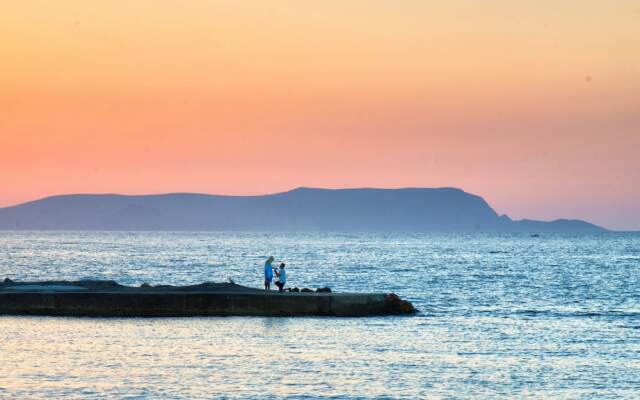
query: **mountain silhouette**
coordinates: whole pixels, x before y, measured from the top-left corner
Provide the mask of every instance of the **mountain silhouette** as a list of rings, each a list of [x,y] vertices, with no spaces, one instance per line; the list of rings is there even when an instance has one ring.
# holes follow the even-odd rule
[[[354,189],[331,189],[299,188],[287,192],[255,196],[231,196],[181,193],[154,195],[79,194],[55,196],[0,209],[0,229],[9,230],[151,230],[286,231],[482,231],[525,232],[585,232],[604,231],[605,229],[583,221],[562,219],[548,222],[529,220],[512,221],[508,216],[500,216],[480,197],[456,188]]]

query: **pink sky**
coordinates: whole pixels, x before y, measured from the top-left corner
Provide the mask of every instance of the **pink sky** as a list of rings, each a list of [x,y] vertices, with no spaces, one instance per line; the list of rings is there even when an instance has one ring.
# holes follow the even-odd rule
[[[61,193],[129,193],[196,192],[234,194],[263,194],[304,186],[331,187],[426,187],[455,186],[484,197],[499,212],[515,218],[580,218],[612,228],[640,230],[640,9],[635,1],[602,2],[536,1],[440,2],[328,1],[324,2],[138,1],[131,6],[109,1],[26,1],[0,5],[0,207]]]

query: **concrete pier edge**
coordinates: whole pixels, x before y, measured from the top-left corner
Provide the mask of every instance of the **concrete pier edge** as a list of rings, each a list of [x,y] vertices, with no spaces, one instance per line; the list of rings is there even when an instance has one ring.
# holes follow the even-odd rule
[[[265,291],[228,283],[207,283],[189,286],[173,286],[165,285],[138,287],[120,285],[112,281],[66,281],[20,282],[6,280],[0,283],[0,314],[15,315],[75,316],[92,317],[184,317],[207,316],[327,316],[345,317],[414,314],[418,311],[408,302],[401,299],[396,294],[365,293],[285,292]]]

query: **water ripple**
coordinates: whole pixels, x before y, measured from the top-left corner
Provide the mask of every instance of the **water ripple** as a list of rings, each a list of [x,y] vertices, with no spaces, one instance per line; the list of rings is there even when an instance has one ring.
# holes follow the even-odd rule
[[[238,283],[260,287],[263,259],[271,254],[288,263],[290,284],[300,287],[329,286],[338,291],[392,291],[414,302],[421,312],[417,317],[333,318],[194,318],[132,319],[0,317],[0,399],[86,398],[91,399],[136,398],[291,398],[381,399],[394,398],[638,398],[640,394],[640,257],[640,234],[548,235],[535,239],[523,234],[294,234],[130,232],[0,232],[0,276],[21,280],[56,279],[113,279],[125,284],[186,284],[233,279]]]

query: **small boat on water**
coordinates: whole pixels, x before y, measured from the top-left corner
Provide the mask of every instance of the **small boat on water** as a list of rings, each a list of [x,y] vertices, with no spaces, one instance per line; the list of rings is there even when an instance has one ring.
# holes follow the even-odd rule
[[[333,293],[327,290],[291,292],[266,291],[230,283],[204,283],[190,286],[152,285],[144,284],[139,287],[121,285],[114,281],[87,280],[68,281],[18,282],[6,279],[0,285],[0,314],[23,315],[110,317],[179,317],[202,316],[368,316],[413,314],[417,311],[410,302],[400,299],[396,294],[362,293]]]

